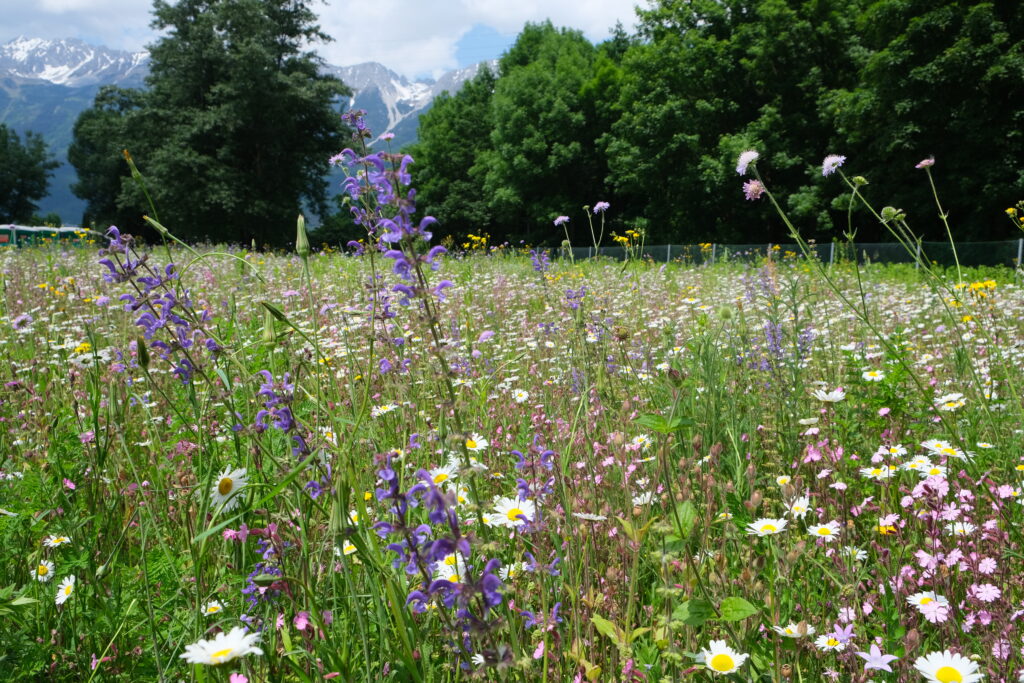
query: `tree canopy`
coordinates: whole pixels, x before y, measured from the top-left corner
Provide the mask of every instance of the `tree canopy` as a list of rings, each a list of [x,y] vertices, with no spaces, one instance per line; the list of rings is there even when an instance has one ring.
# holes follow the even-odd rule
[[[36,201],[46,196],[49,180],[53,171],[59,164],[53,160],[43,138],[31,132],[25,134],[24,143],[17,133],[0,123],[0,223],[27,223],[38,207]]]
[[[79,118],[69,156],[80,176],[74,192],[88,201],[87,218],[98,223],[125,221],[135,225],[147,205],[120,158],[120,150],[129,149],[142,171],[163,223],[184,238],[283,244],[292,238],[295,215],[306,207],[325,213],[327,159],[339,148],[344,130],[333,102],[350,91],[338,79],[321,73],[322,61],[304,47],[329,38],[319,30],[308,2],[300,0],[180,0],[175,3],[155,1],[153,27],[167,34],[151,47],[150,73],[145,91],[105,89]]]

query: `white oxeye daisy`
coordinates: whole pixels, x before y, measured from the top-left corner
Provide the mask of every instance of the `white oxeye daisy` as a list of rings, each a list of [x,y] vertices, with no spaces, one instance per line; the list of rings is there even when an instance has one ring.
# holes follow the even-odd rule
[[[816,639],[814,643],[816,647],[823,651],[842,651],[845,649],[846,645],[831,635],[821,635]]]
[[[795,518],[803,518],[807,513],[809,509],[809,498],[805,496],[802,496],[797,498],[790,504],[789,509],[790,514]]]
[[[207,603],[203,608],[203,614],[208,616],[212,615],[217,614],[223,611],[223,606],[218,600],[214,600]]]
[[[907,599],[908,604],[919,608],[934,602],[941,604],[949,604],[947,598],[932,591],[927,592],[921,592],[908,596]]]
[[[512,397],[515,402],[519,404],[526,402],[529,398],[529,394],[526,390],[518,389],[512,392]]]
[[[870,370],[862,373],[862,377],[865,381],[874,382],[880,382],[885,378],[885,374],[883,372],[876,370]]]
[[[223,506],[223,511],[228,511],[236,507],[240,500],[240,493],[247,484],[245,468],[234,469],[226,468],[222,474],[218,476],[215,483],[211,488],[211,502],[214,507]]]
[[[812,394],[814,397],[823,402],[832,403],[836,403],[844,400],[846,396],[845,391],[842,387],[827,392],[822,389],[815,390]]]
[[[49,582],[53,577],[54,563],[48,560],[41,560],[34,570],[34,575],[37,581],[42,582]]]
[[[884,452],[889,455],[896,456],[903,456],[907,455],[907,448],[900,444],[893,446],[883,447]]]
[[[516,498],[503,497],[498,499],[495,503],[492,523],[498,526],[513,527],[518,527],[534,520],[536,512],[535,503],[531,500],[520,500]]]
[[[965,536],[971,534],[976,528],[976,526],[968,522],[954,522],[946,525],[945,528],[948,533],[958,536]]]
[[[502,567],[499,571],[499,577],[504,581],[514,579],[527,570],[527,563],[520,561],[518,562],[514,562]]]
[[[264,651],[255,645],[261,636],[257,633],[246,633],[242,627],[234,627],[230,632],[217,634],[212,640],[201,640],[185,647],[185,652],[179,657],[193,664],[219,665],[250,654],[262,655]]]
[[[983,679],[983,674],[979,674],[979,664],[966,657],[946,650],[941,652],[932,652],[916,659],[914,666],[929,683],[975,683]]]
[[[791,482],[791,477],[785,475],[781,475],[776,478],[776,482],[778,486],[783,486]]]
[[[867,558],[867,554],[864,550],[851,546],[844,546],[841,551],[843,556],[851,558],[856,561],[862,561]]]
[[[815,628],[803,622],[797,624],[792,622],[784,627],[775,625],[771,628],[780,635],[791,638],[798,638],[804,636],[809,636],[815,634]]]
[[[987,442],[979,442],[976,444],[978,448],[987,449],[992,449],[996,446],[992,444]]]
[[[74,575],[70,575],[63,579],[59,585],[58,588],[55,600],[55,605],[62,605],[74,594],[76,578]]]
[[[448,464],[432,470],[429,473],[432,480],[435,485],[441,485],[448,481],[458,477],[458,468],[454,463],[450,462]]]
[[[571,514],[576,518],[588,521],[603,521],[608,520],[606,516],[587,513],[575,512]]]
[[[51,535],[44,541],[44,545],[51,548],[55,548],[71,542],[71,540],[68,536],[58,535]]]
[[[386,404],[378,405],[371,408],[371,417],[377,418],[387,414],[395,410],[399,407],[393,403],[388,403]]]
[[[755,535],[762,537],[777,534],[783,531],[788,523],[786,519],[762,518],[748,524],[748,535]]]
[[[922,467],[918,472],[922,478],[937,477],[946,477],[948,471],[946,467],[929,463],[927,467]]]
[[[649,436],[645,435],[639,435],[631,438],[631,445],[638,448],[642,451],[646,451],[651,445],[651,440]]]
[[[727,646],[724,640],[712,640],[707,649],[701,651],[696,658],[697,663],[702,664],[709,670],[721,675],[736,672],[750,655],[739,653]]]
[[[870,468],[863,468],[859,471],[862,475],[870,479],[879,480],[883,480],[888,479],[896,473],[897,469],[896,465],[891,465],[887,466],[883,465]]]
[[[467,450],[473,452],[479,452],[484,450],[488,447],[489,443],[486,439],[477,433],[473,433],[466,439],[464,444]]]
[[[840,533],[840,524],[836,521],[831,521],[823,525],[817,525],[808,527],[808,534],[816,538],[820,538],[826,542],[831,542],[837,539]]]

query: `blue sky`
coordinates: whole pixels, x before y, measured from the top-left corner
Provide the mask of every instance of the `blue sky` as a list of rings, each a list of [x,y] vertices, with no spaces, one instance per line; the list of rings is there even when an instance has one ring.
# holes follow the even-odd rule
[[[606,38],[617,21],[632,29],[635,22],[634,5],[647,0],[376,0],[357,2],[350,0],[320,0],[311,4],[319,16],[322,28],[336,40],[317,49],[328,62],[341,66],[374,60],[408,77],[437,76],[445,71],[499,56],[512,42],[525,23],[550,19],[554,24],[579,29],[595,42]],[[139,50],[158,36],[149,28],[151,1],[141,0],[0,0],[0,44],[20,35],[43,38],[76,38],[121,49]]]

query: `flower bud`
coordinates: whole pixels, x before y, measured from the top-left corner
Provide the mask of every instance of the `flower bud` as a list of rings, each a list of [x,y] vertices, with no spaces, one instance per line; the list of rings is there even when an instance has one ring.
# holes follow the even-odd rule
[[[264,315],[262,339],[265,343],[274,343],[276,336],[274,326],[274,322],[275,318],[272,312],[268,309],[264,309]]]
[[[295,248],[297,254],[304,260],[308,259],[310,252],[310,246],[306,232],[304,216],[300,214],[297,220],[297,232]]]
[[[853,182],[856,186],[863,186],[869,184],[868,180],[864,177],[859,175],[852,178]]]
[[[136,342],[138,359],[138,363],[144,370],[148,369],[150,362],[150,358],[145,340],[142,336],[138,336]]]

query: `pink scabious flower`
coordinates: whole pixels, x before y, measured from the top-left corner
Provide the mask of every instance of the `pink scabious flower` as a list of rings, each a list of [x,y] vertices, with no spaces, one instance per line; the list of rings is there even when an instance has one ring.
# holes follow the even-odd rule
[[[934,157],[930,157],[925,159],[924,159],[916,164],[915,167],[916,169],[920,169],[932,167],[935,163]]]
[[[970,592],[973,597],[983,602],[992,603],[1001,596],[1001,590],[994,585],[986,583],[984,584],[973,584],[970,588]]]
[[[765,191],[765,186],[757,179],[747,181],[743,185],[743,190],[745,198],[752,201],[760,198]]]
[[[822,176],[827,177],[835,172],[845,162],[846,158],[845,156],[837,155],[828,155],[824,160],[822,164]]]

